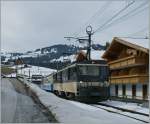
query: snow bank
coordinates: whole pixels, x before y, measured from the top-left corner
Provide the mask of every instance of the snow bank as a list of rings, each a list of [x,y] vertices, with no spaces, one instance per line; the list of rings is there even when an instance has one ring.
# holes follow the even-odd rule
[[[108,112],[104,110],[88,105],[81,103],[73,101],[71,101],[59,98],[53,94],[45,91],[41,89],[36,85],[28,82],[24,79],[24,80],[33,92],[35,92],[42,104],[46,106],[53,114],[55,114],[57,120],[62,123],[95,123],[110,124],[114,123],[129,124],[142,124],[143,122],[123,116],[113,113]]]

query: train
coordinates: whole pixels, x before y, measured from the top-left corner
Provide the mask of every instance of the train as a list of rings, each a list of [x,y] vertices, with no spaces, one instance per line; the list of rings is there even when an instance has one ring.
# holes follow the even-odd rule
[[[41,84],[43,81],[44,76],[43,78],[43,76],[38,74],[35,74],[31,76],[31,82],[37,84]]]
[[[109,97],[109,91],[108,74],[109,76],[108,65],[104,62],[106,61],[87,61],[83,62],[73,63],[72,64],[52,74],[48,77],[51,82],[53,82],[53,93],[59,96],[64,97],[68,99],[74,99],[79,101],[88,102],[96,102],[108,99]]]

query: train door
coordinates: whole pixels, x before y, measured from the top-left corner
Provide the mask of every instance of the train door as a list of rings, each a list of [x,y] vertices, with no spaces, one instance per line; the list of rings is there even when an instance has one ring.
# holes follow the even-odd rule
[[[115,85],[115,95],[118,96],[118,85]]]
[[[135,98],[136,96],[136,85],[132,85],[132,98]]]
[[[147,93],[148,95],[147,89],[147,85],[143,85],[143,99],[147,99]]]
[[[122,85],[122,92],[123,98],[126,94],[126,85]]]

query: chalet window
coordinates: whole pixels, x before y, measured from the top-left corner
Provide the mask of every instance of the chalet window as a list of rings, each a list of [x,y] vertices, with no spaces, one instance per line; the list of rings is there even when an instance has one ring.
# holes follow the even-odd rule
[[[118,96],[118,85],[115,85],[115,95]]]
[[[122,85],[122,95],[125,96],[126,94],[126,85]]]
[[[136,96],[136,85],[132,85],[132,98],[135,98]]]
[[[147,85],[143,85],[143,99],[147,99],[148,93],[147,89]]]

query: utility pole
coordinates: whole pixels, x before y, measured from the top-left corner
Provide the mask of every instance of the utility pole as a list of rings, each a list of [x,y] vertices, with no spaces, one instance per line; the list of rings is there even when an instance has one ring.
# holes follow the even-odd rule
[[[37,56],[38,61],[37,59],[37,63],[38,67],[38,73],[39,71],[39,53]]]
[[[29,80],[31,76],[30,75],[30,68],[29,71]]]

